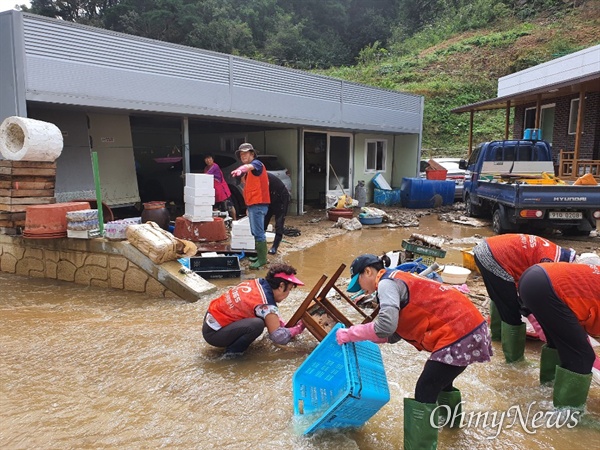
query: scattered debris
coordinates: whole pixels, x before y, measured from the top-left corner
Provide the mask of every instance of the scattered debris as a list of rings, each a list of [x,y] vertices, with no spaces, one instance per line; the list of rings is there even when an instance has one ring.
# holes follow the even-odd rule
[[[363,226],[357,218],[348,219],[346,218],[340,217],[337,221],[333,226],[333,227],[340,228],[351,231],[356,230],[362,229]]]

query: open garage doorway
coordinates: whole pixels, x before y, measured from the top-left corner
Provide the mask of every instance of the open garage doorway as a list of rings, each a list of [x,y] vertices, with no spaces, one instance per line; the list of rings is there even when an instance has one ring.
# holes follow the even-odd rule
[[[324,208],[327,195],[339,196],[345,193],[351,195],[352,171],[352,160],[351,156],[352,142],[352,134],[312,132],[306,131],[304,135],[304,205],[317,208]]]

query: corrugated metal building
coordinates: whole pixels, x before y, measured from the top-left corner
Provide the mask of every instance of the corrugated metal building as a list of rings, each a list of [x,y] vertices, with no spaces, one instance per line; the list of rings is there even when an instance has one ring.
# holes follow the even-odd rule
[[[419,158],[423,115],[423,97],[375,88],[237,57],[128,35],[15,11],[0,12],[0,120],[15,115],[49,121],[56,124],[63,132],[65,147],[58,161],[56,190],[59,201],[94,197],[90,152],[98,152],[103,194],[107,203],[114,206],[136,203],[145,187],[155,187],[170,176],[181,187],[181,171],[199,171],[195,164],[205,152],[232,154],[241,142],[251,142],[261,153],[274,154],[289,171],[293,182],[293,211],[301,213],[306,203],[322,203],[324,195],[351,191],[358,180],[368,181],[381,172],[392,186],[399,186],[403,176],[416,176]],[[155,162],[179,152],[182,157],[182,167]]]

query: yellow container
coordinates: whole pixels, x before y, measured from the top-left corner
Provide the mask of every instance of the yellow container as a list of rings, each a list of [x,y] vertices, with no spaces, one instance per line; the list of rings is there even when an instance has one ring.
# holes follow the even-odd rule
[[[472,249],[464,249],[462,250],[461,250],[463,258],[463,267],[469,269],[474,272],[479,273],[479,271],[475,263],[474,256]]]

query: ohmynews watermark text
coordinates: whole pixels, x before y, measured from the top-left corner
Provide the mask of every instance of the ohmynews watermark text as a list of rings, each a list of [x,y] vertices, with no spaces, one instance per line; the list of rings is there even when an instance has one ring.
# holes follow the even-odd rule
[[[575,410],[543,410],[534,411],[535,401],[531,402],[524,413],[522,405],[513,405],[505,411],[480,411],[462,412],[462,405],[466,402],[462,401],[453,409],[447,405],[439,405],[433,411],[430,417],[431,426],[438,429],[450,425],[461,428],[474,428],[491,429],[494,434],[486,439],[496,439],[501,432],[519,426],[528,434],[536,434],[538,429],[561,428],[565,427],[569,429],[574,428],[580,422],[582,411]],[[443,418],[436,423],[436,410]]]

